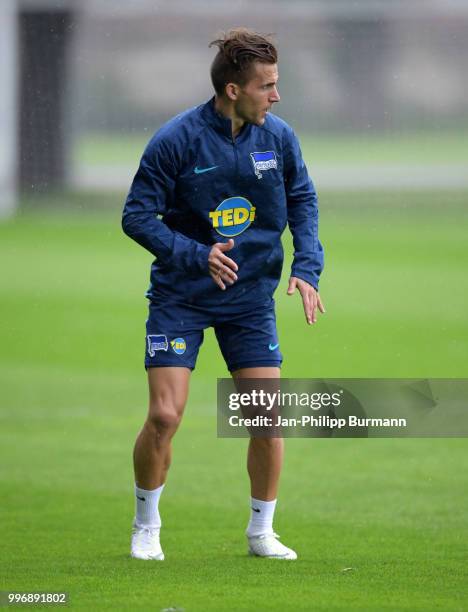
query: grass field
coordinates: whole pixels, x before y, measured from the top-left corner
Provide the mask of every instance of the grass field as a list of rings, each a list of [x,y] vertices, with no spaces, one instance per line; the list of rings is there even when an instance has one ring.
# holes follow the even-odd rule
[[[289,440],[276,524],[283,541],[297,550],[301,559],[292,563],[247,558],[243,533],[249,513],[244,440],[217,439],[215,413],[216,378],[226,374],[211,331],[207,335],[194,376],[186,417],[175,441],[174,464],[161,502],[165,563],[146,563],[128,558],[129,534],[133,514],[131,449],[146,408],[145,374],[142,366],[146,287],[151,257],[120,231],[120,194],[108,212],[91,212],[95,203],[89,195],[61,200],[62,210],[30,207],[14,220],[0,224],[1,281],[0,286],[0,364],[2,539],[2,589],[20,591],[67,591],[72,608],[90,609],[275,610],[464,610],[468,608],[468,439]],[[452,192],[321,194],[322,239],[328,252],[321,292],[328,311],[314,328],[305,327],[300,300],[284,296],[291,249],[289,237],[285,238],[286,266],[276,298],[285,377],[468,377],[468,250],[466,238],[468,192]]]

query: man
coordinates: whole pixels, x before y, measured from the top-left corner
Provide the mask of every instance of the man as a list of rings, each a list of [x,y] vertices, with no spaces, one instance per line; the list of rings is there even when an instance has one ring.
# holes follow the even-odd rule
[[[131,555],[141,559],[164,560],[159,538],[161,523],[158,506],[171,460],[171,440],[181,420],[188,395],[189,381],[206,328],[213,325],[226,365],[234,378],[279,378],[281,361],[272,295],[280,279],[283,257],[280,237],[287,223],[293,235],[295,251],[287,294],[300,290],[307,324],[315,323],[317,310],[324,311],[318,292],[318,281],[323,265],[323,251],[317,235],[318,219],[316,194],[301,157],[299,144],[290,126],[268,112],[279,99],[278,88],[277,51],[269,38],[239,27],[213,42],[219,49],[210,69],[215,95],[210,101],[173,118],[158,131],[147,146],[125,204],[122,229],[156,257],[151,269],[145,362],[149,384],[149,410],[147,420],[137,438],[134,451],[136,514],[133,527]],[[248,450],[248,470],[251,486],[251,517],[246,531],[250,555],[283,559],[297,559],[296,553],[279,542],[272,526],[283,454],[282,438],[251,438]]]

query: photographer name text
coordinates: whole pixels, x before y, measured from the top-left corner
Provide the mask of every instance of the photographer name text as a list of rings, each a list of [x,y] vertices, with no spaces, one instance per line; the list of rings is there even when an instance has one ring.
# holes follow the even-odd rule
[[[231,415],[228,420],[230,427],[285,427],[289,428],[304,427],[312,427],[331,429],[341,429],[347,427],[392,427],[403,428],[407,427],[407,420],[404,418],[364,418],[353,415],[349,415],[345,418],[336,418],[328,416],[320,416],[304,415],[294,418],[287,418],[280,415],[274,417],[262,415],[258,415],[252,418],[248,418],[237,415]]]

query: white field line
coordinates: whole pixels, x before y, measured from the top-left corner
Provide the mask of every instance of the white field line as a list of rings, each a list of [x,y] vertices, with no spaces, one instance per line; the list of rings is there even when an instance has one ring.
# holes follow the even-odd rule
[[[467,164],[438,164],[416,165],[394,164],[372,164],[364,165],[360,164],[318,165],[308,168],[318,190],[325,189],[335,189],[339,190],[352,189],[381,189],[385,190],[398,189],[421,189],[428,188],[455,189],[468,188],[468,161]],[[73,188],[99,190],[128,190],[136,169],[131,164],[127,165],[82,165],[75,168],[71,175],[71,184]]]

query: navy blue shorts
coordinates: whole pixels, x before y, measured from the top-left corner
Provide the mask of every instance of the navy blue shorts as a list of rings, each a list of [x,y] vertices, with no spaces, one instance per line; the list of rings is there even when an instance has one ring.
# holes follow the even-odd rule
[[[213,327],[227,367],[231,372],[245,367],[280,367],[282,360],[276,326],[274,299],[265,304],[248,310],[242,309],[232,313],[220,312],[216,313],[190,304],[153,302],[149,302],[149,315],[146,325],[145,367],[186,367],[194,370],[200,347],[203,341],[205,328]]]

